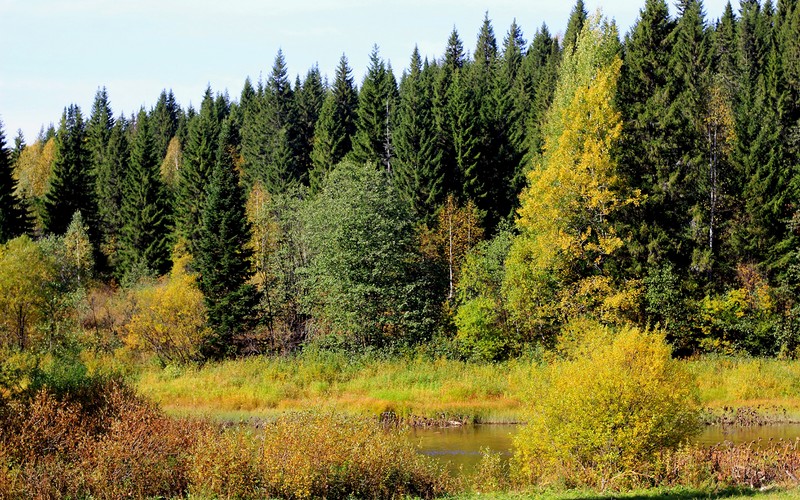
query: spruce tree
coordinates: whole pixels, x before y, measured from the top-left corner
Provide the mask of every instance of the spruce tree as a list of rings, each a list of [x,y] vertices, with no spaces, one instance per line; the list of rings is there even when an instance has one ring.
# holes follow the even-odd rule
[[[577,1],[571,12],[561,46],[563,50],[570,52],[574,52],[577,39],[582,30],[584,25],[587,21],[588,13],[585,7],[583,0],[577,0]]]
[[[358,95],[354,85],[353,77],[346,58],[343,54],[338,65],[334,82],[332,87],[325,98],[315,129],[314,144],[311,156],[313,167],[309,177],[309,183],[313,191],[318,189],[325,174],[343,159],[352,149],[351,139],[355,132],[356,111],[358,104]]]
[[[356,132],[352,140],[353,144],[352,157],[354,161],[362,163],[371,162],[386,169],[391,171],[391,161],[393,156],[392,135],[392,119],[397,98],[397,90],[395,81],[393,76],[379,55],[377,44],[371,52],[369,66],[358,97],[358,103],[356,125]]]
[[[630,259],[626,264],[634,275],[640,276],[648,266],[655,266],[675,257],[669,246],[671,240],[679,232],[685,213],[677,211],[675,199],[680,197],[678,190],[686,186],[674,184],[673,175],[673,145],[666,115],[670,99],[668,83],[670,73],[669,60],[673,45],[671,34],[674,29],[665,0],[647,0],[636,23],[626,38],[622,68],[618,85],[617,102],[622,115],[623,127],[619,151],[619,172],[626,183],[646,195],[641,205],[625,207],[621,218],[625,233],[630,232],[631,240],[624,250]]]
[[[313,168],[312,153],[314,145],[315,129],[325,98],[325,90],[319,70],[316,66],[309,70],[303,82],[296,85],[295,100],[297,115],[297,152],[298,178],[305,184],[309,184],[309,175]]]
[[[454,146],[453,121],[455,117],[451,101],[454,92],[453,83],[456,73],[460,71],[465,62],[463,43],[454,27],[449,37],[444,59],[435,73],[432,105],[437,135],[436,144],[437,150],[441,152],[439,169],[443,172],[444,179],[443,188],[445,195],[450,194],[461,197],[463,183],[459,170]]]
[[[114,122],[102,162],[95,171],[95,181],[98,211],[98,226],[101,234],[100,245],[100,250],[108,259],[112,267],[116,264],[120,233],[123,222],[121,210],[125,180],[128,172],[129,158],[128,126],[127,120],[121,116]]]
[[[207,194],[207,188],[216,160],[220,123],[211,90],[209,87],[205,93],[199,114],[190,121],[188,140],[183,152],[183,165],[179,172],[175,206],[177,235],[185,241],[191,254],[196,253],[202,215]]]
[[[2,122],[0,122],[0,245],[29,231],[30,226],[27,214],[23,204],[16,194],[16,183],[13,178],[11,156],[6,146]]]
[[[26,147],[26,145],[23,133],[21,129],[18,129],[17,135],[14,140],[14,146],[10,153],[10,155],[12,166],[16,164],[19,158],[23,151]]]
[[[271,193],[282,193],[291,185],[299,183],[300,179],[296,154],[298,148],[297,121],[294,94],[287,76],[286,64],[282,51],[279,50],[265,88],[259,92],[245,119],[242,131],[242,154],[245,162],[244,167],[248,184],[259,182]]]
[[[120,210],[123,224],[120,233],[118,275],[127,281],[135,279],[143,275],[162,274],[169,270],[170,258],[170,216],[166,190],[160,179],[159,162],[152,130],[145,110],[141,108],[135,122],[130,154],[130,167],[124,178],[123,193]]]
[[[251,238],[251,231],[245,212],[245,193],[242,187],[232,154],[230,122],[224,122],[222,129],[216,163],[208,189],[208,196],[202,216],[195,265],[200,274],[200,288],[204,295],[208,312],[209,324],[215,334],[203,349],[205,356],[219,358],[236,352],[234,342],[238,334],[247,329],[252,323],[253,314],[258,298],[256,288],[248,282],[252,275],[251,250],[249,245]]]
[[[94,183],[91,171],[91,158],[86,146],[86,129],[79,107],[71,104],[63,113],[58,131],[55,136],[55,147],[53,171],[50,183],[50,188],[45,198],[44,228],[47,232],[59,235],[65,232],[76,211],[81,211],[83,217],[90,225],[92,240],[96,245],[94,226],[97,211],[94,196]]]
[[[160,160],[165,157],[170,140],[176,135],[178,129],[180,109],[176,101],[172,90],[168,91],[162,90],[155,106],[150,113],[150,121],[152,126],[157,155]]]
[[[423,68],[419,50],[415,47],[411,60],[409,73],[405,74],[400,86],[400,102],[398,110],[397,128],[394,137],[394,144],[397,157],[394,166],[395,182],[400,194],[410,205],[413,214],[417,217],[423,219],[432,217],[435,209],[443,199],[443,173],[440,169],[440,158],[441,152],[436,150],[436,136],[435,125],[432,109],[432,81],[423,78]]]
[[[544,145],[544,137],[542,129],[542,124],[545,114],[551,103],[556,84],[557,71],[561,55],[557,39],[551,35],[546,25],[542,25],[536,32],[524,59],[521,78],[529,103],[528,111],[524,113],[525,137],[523,148],[523,156],[517,169],[513,183],[514,192],[519,193],[525,184],[525,175],[535,159],[541,155]]]

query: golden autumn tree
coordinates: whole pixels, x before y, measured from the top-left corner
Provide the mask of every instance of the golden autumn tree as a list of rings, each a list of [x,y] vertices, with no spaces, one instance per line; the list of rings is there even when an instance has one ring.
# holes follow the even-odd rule
[[[46,316],[56,272],[54,264],[38,244],[25,235],[0,246],[0,347],[4,347],[25,350],[35,343],[36,327]]]
[[[42,229],[42,215],[44,195],[49,191],[49,184],[54,158],[55,142],[52,138],[44,143],[37,142],[25,148],[20,155],[15,166],[14,176],[18,182],[18,195],[25,200],[28,206],[32,207],[35,217],[35,228]]]
[[[188,255],[183,255],[176,261],[170,274],[152,285],[143,285],[131,292],[136,306],[135,312],[125,327],[127,334],[124,340],[126,345],[131,348],[154,354],[164,363],[172,362],[185,363],[197,358],[204,340],[210,333],[207,327],[206,310],[202,294],[197,285],[197,276],[186,269],[189,259]]]
[[[624,241],[614,229],[613,216],[624,205],[638,202],[639,194],[626,189],[619,178],[613,150],[622,130],[621,116],[613,103],[621,65],[617,28],[598,13],[588,19],[580,35],[574,52],[566,54],[561,66],[553,103],[546,117],[544,152],[528,173],[526,189],[521,194],[517,225],[520,234],[513,243],[506,266],[505,289],[510,311],[515,318],[532,331],[545,331],[559,323],[581,303],[590,311],[624,306],[628,299],[619,297],[617,288],[603,267]]]

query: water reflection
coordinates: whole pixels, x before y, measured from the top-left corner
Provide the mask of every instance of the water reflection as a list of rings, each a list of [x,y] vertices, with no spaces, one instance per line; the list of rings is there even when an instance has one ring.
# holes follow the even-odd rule
[[[412,438],[419,447],[420,452],[444,461],[450,470],[457,471],[461,468],[468,473],[473,471],[480,460],[481,450],[487,448],[493,452],[498,452],[508,457],[512,454],[512,438],[520,427],[516,425],[473,425],[453,428],[425,428],[412,430]],[[754,442],[758,446],[781,440],[793,440],[800,437],[800,424],[780,424],[750,427],[740,427],[706,426],[695,442],[704,445],[712,445],[729,441],[736,444]]]

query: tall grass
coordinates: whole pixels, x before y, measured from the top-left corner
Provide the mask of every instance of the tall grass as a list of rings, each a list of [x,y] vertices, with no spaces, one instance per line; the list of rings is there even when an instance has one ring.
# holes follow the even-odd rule
[[[416,416],[438,419],[454,417],[487,423],[517,422],[522,420],[522,403],[529,395],[532,380],[541,377],[545,366],[543,362],[521,359],[500,363],[478,363],[439,359],[401,357],[388,359],[316,351],[290,357],[254,357],[196,366],[159,368],[150,366],[138,375],[136,386],[140,393],[160,403],[169,413],[177,415],[205,415],[223,419],[274,416],[286,411],[325,408],[355,413],[376,415],[390,410],[401,417]],[[713,411],[747,406],[783,416],[783,410],[787,410],[787,418],[800,419],[800,361],[753,358],[705,357],[681,362],[696,379],[702,404]]]
[[[314,352],[292,357],[256,357],[177,369],[151,369],[141,373],[136,387],[144,395],[158,402],[172,414],[202,414],[224,418],[250,416],[272,416],[288,410],[331,409],[353,413],[376,415],[391,411],[402,418],[413,415],[437,419],[457,417],[473,421],[507,422],[516,421],[525,384],[540,368],[531,362],[515,361],[499,364],[479,364],[448,360],[431,360],[420,358],[379,359],[364,357],[354,357],[328,352]]]

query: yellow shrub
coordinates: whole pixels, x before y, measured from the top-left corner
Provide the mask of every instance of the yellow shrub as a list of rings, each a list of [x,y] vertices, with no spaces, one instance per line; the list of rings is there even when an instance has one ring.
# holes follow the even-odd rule
[[[698,401],[692,379],[672,357],[662,334],[627,328],[612,336],[604,329],[596,326],[597,331],[586,331],[581,342],[571,352],[570,359],[553,362],[546,376],[532,391],[529,422],[515,439],[515,464],[524,479],[534,482],[564,481],[570,485],[581,484],[604,488],[631,474],[647,471],[659,451],[674,448],[698,430]],[[586,330],[593,328],[587,321]]]
[[[133,292],[136,309],[126,327],[127,333],[125,341],[129,347],[155,353],[163,362],[187,362],[197,357],[202,343],[209,333],[206,323],[206,311],[202,294],[196,283],[196,277],[185,270],[184,262],[179,260],[168,277],[151,286],[145,286]]]

